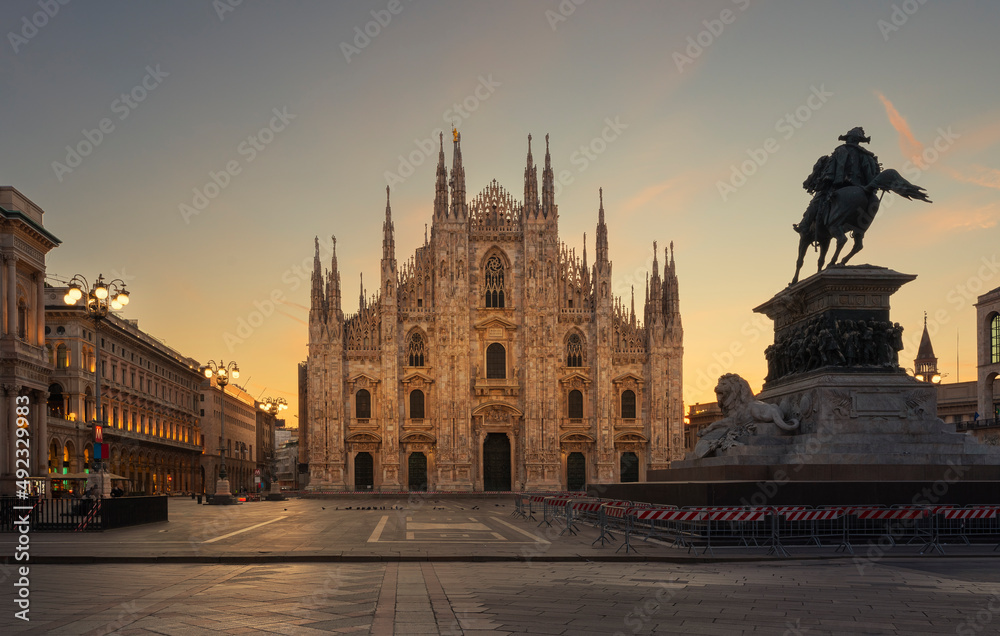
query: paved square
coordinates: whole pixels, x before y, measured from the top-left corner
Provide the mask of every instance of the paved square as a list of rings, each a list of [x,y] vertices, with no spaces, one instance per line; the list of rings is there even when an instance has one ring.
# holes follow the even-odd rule
[[[171,522],[92,535],[32,534],[30,624],[13,619],[14,566],[0,566],[0,588],[4,589],[0,633],[57,634],[474,634],[773,634],[787,636],[830,634],[1000,634],[1000,562],[987,550],[946,558],[922,556],[903,546],[881,558],[833,557],[832,551],[798,551],[811,560],[764,559],[760,547],[724,551],[717,562],[689,556],[685,550],[639,541],[640,557],[613,558],[616,545],[592,547],[597,531],[583,524],[577,537],[510,517],[511,504],[503,500],[373,500],[361,502],[348,500],[298,500],[249,504],[225,509],[172,500]],[[13,554],[13,535],[2,535],[2,554]]]

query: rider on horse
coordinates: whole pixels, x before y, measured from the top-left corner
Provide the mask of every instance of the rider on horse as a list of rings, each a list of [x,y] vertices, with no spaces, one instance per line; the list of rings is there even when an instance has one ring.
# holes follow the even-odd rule
[[[858,144],[871,142],[870,137],[866,137],[863,128],[856,127],[838,138],[845,143],[835,149],[831,155],[822,157],[816,162],[810,175],[803,183],[803,188],[809,193],[814,195],[808,206],[800,223],[792,225],[796,231],[815,237],[815,223],[819,214],[825,214],[829,208],[830,195],[837,189],[851,185],[862,187],[868,186],[881,169],[881,165],[873,153]]]

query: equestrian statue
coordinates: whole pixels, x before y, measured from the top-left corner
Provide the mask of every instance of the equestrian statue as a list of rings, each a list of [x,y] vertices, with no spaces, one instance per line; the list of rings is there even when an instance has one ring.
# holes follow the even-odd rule
[[[836,238],[836,248],[828,266],[843,265],[863,248],[863,239],[877,212],[884,192],[891,191],[905,198],[931,202],[923,188],[910,183],[894,169],[881,170],[881,165],[874,154],[859,144],[871,142],[861,127],[856,127],[838,138],[844,143],[828,155],[817,160],[810,175],[803,183],[804,189],[813,196],[800,222],[792,226],[800,235],[795,274],[791,284],[797,284],[807,248],[812,244],[820,249],[818,271],[822,270],[831,240]],[[852,248],[838,264],[837,260],[847,240],[846,231],[851,231],[854,241]]]

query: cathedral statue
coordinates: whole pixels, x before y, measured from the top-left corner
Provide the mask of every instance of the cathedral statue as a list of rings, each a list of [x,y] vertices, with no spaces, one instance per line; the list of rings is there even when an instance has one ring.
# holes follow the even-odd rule
[[[791,284],[797,283],[807,247],[813,245],[819,248],[818,270],[822,270],[831,240],[836,239],[836,248],[828,266],[846,264],[849,259],[862,249],[864,235],[874,219],[885,191],[893,192],[905,198],[931,202],[923,188],[910,183],[894,169],[881,170],[881,165],[874,154],[859,144],[871,142],[861,127],[856,127],[838,138],[845,143],[835,149],[831,155],[820,157],[816,162],[811,173],[803,183],[803,188],[813,196],[800,222],[792,227],[800,234],[795,274]],[[854,243],[848,254],[838,263],[838,258],[847,240],[847,231],[852,232]]]

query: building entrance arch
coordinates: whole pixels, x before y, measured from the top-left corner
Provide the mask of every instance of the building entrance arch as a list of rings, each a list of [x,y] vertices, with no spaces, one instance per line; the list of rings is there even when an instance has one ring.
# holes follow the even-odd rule
[[[511,491],[511,446],[510,439],[506,433],[488,433],[483,444],[483,465],[484,491]]]
[[[427,491],[428,487],[427,468],[427,456],[422,452],[414,452],[409,455],[408,462],[408,476],[407,483],[409,491]]]
[[[374,486],[374,460],[371,454],[367,452],[358,452],[354,459],[354,482],[356,490],[371,490]]]

